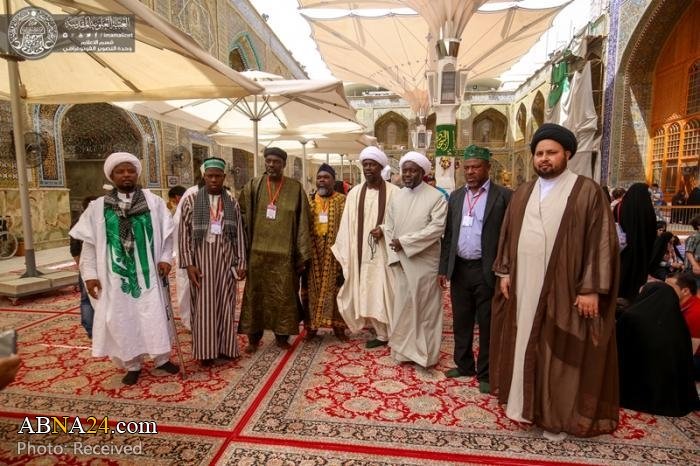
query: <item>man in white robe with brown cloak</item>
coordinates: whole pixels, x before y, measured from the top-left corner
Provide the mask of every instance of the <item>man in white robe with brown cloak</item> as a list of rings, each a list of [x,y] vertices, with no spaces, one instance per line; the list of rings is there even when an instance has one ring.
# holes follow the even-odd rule
[[[447,213],[447,203],[443,194],[423,181],[423,177],[431,172],[431,163],[424,155],[417,152],[408,152],[399,160],[404,186],[393,198],[388,208],[384,232],[387,245],[389,269],[395,280],[394,306],[390,316],[389,341],[392,357],[399,362],[411,361],[425,368],[433,367],[438,361],[442,337],[442,294],[439,286],[438,275],[442,236],[444,231]]]
[[[338,310],[351,332],[356,333],[369,324],[374,328],[375,338],[367,342],[366,348],[374,348],[386,345],[388,341],[389,312],[393,309],[393,281],[386,268],[387,260],[387,252],[381,227],[384,222],[386,207],[399,188],[381,178],[387,172],[389,161],[386,155],[378,147],[370,146],[361,151],[360,158],[366,181],[362,184],[353,188],[347,195],[344,209],[336,240],[331,250],[342,268],[344,279],[344,283],[337,294]]]
[[[574,134],[564,127],[549,123],[541,126],[534,135],[531,144],[533,165],[539,179],[521,185],[513,195],[504,219],[494,271],[500,277],[492,308],[490,355],[490,390],[506,408],[506,415],[515,421],[535,424],[544,429],[544,437],[550,440],[561,440],[568,434],[585,437],[612,432],[618,423],[618,378],[615,333],[615,310],[619,263],[616,229],[603,190],[592,179],[577,175],[567,169],[567,162],[576,152],[577,143]]]

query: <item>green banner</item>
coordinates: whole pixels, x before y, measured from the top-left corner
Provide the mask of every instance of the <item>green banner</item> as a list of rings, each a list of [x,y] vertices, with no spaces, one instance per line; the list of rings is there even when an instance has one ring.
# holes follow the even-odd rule
[[[455,145],[456,125],[452,124],[446,124],[444,125],[437,125],[436,127],[435,142],[436,156],[455,156]]]

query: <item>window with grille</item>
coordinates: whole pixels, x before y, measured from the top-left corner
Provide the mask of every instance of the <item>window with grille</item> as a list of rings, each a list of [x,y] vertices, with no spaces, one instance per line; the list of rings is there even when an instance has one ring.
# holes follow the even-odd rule
[[[683,159],[697,159],[700,154],[700,120],[697,119],[693,119],[686,124],[684,129],[683,150]]]
[[[689,80],[687,96],[687,113],[690,114],[700,113],[700,59],[691,66],[689,74]]]
[[[651,183],[658,183],[664,192],[669,193],[675,192],[679,189],[689,190],[688,186],[695,185],[695,171],[692,167],[697,167],[700,156],[700,119],[693,118],[686,120],[681,120],[663,126],[656,129],[650,145]]]
[[[666,159],[677,159],[679,155],[680,137],[680,125],[677,123],[673,123],[669,129],[669,133],[666,154]]]
[[[652,160],[656,161],[659,160],[663,160],[664,152],[664,138],[665,132],[663,128],[658,128],[653,140],[652,156]]]

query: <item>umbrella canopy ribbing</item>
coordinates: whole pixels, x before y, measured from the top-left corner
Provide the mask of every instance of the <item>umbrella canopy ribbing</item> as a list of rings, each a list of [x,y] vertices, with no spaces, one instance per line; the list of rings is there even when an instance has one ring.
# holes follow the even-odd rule
[[[238,97],[261,91],[261,86],[226,66],[201,48],[194,40],[137,0],[81,0],[77,1],[11,0],[9,6],[11,13],[28,6],[43,8],[53,14],[135,14],[135,52],[73,53],[52,53],[38,60],[26,60],[19,62],[19,76],[21,84],[21,96],[26,102],[48,104],[106,102],[129,100],[159,100],[179,98]],[[11,93],[7,69],[0,71],[0,98],[9,99]],[[5,2],[0,2],[0,13],[6,14]]]
[[[254,71],[241,73],[264,88],[256,95],[235,99],[230,98],[153,102],[128,102],[116,104],[136,113],[150,116],[188,128],[209,133],[224,133],[238,136],[248,134],[253,130],[255,140],[280,137],[291,131],[298,133],[324,134],[362,130],[362,126],[355,121],[355,112],[346,99],[342,82],[337,80],[287,80],[275,75]],[[254,174],[257,175],[258,164],[256,159]]]
[[[341,79],[380,86],[410,99],[410,94],[427,89],[425,73],[437,67],[434,45],[438,38],[430,23],[421,14],[391,14],[369,17],[352,14],[332,19],[306,17],[312,28],[312,34],[326,63],[334,74]],[[470,79],[496,78],[529,50],[546,30],[550,28],[555,16],[563,6],[535,10],[515,7],[496,11],[476,11],[469,18],[460,36],[462,40],[456,68],[468,70]]]

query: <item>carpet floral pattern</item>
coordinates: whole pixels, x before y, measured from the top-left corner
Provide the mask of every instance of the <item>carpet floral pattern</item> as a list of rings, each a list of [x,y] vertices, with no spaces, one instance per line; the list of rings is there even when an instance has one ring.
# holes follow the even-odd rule
[[[0,329],[19,328],[19,353],[24,361],[16,382],[0,393],[0,464],[150,465],[263,464],[297,465],[542,464],[700,464],[700,416],[698,412],[682,418],[666,418],[622,410],[620,427],[613,435],[551,442],[543,439],[539,429],[511,422],[493,397],[479,393],[475,378],[447,379],[442,372],[452,366],[452,338],[449,296],[444,294],[445,316],[443,345],[438,366],[429,370],[392,360],[388,347],[366,350],[363,345],[371,336],[367,331],[351,337],[350,342],[340,342],[327,330],[308,342],[297,336],[290,351],[279,351],[272,336],[267,334],[259,351],[232,361],[217,361],[213,367],[204,367],[191,358],[191,334],[178,324],[178,332],[184,353],[187,379],[158,372],[148,362],[137,385],[129,387],[120,384],[121,374],[107,358],[92,358],[89,339],[80,325],[77,293],[71,287],[12,306],[0,301]],[[111,427],[120,421],[156,421],[158,435],[103,434],[84,437],[66,434],[29,435],[18,431],[25,419],[51,415],[108,418]],[[70,450],[75,441],[118,448],[109,455],[86,455]],[[18,449],[25,443],[62,446],[63,452],[44,455],[29,454]],[[119,454],[118,446],[141,445],[138,455]],[[246,337],[238,337],[241,348],[246,346]]]

